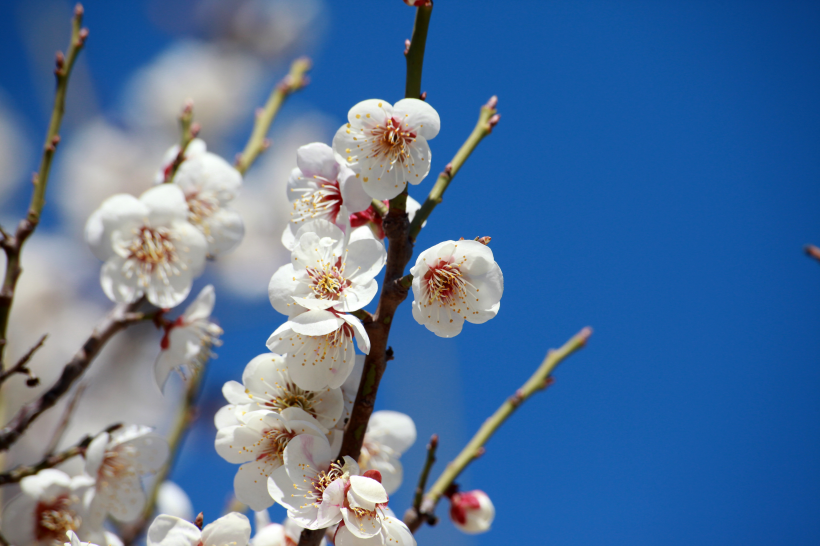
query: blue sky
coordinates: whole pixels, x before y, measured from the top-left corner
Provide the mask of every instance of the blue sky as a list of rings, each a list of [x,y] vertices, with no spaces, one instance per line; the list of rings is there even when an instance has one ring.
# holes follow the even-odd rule
[[[461,539],[446,521],[417,535],[421,544],[802,544],[820,541],[820,368],[820,264],[802,255],[803,244],[820,241],[820,105],[820,5],[808,2],[452,2],[438,0],[432,18],[422,87],[442,118],[442,132],[432,143],[434,173],[441,170],[473,128],[480,105],[496,93],[502,121],[463,168],[418,240],[418,251],[444,240],[487,235],[506,280],[499,317],[449,340],[438,339],[411,319],[408,302],[401,308],[390,339],[396,355],[385,376],[378,406],[406,412],[416,420],[420,440],[405,457],[406,485],[390,500],[400,514],[406,508],[431,433],[442,436],[438,473],[490,413],[526,379],[546,353],[588,324],[596,330],[587,347],[558,368],[555,386],[526,403],[498,433],[463,478],[463,487],[484,489],[496,503],[497,518],[490,534]],[[404,88],[403,40],[411,34],[413,12],[399,1],[329,2],[310,86],[286,106],[288,117],[315,106],[342,120],[353,103],[368,98],[400,99]],[[179,36],[155,26],[148,14],[149,3],[94,2],[85,3],[91,35],[85,56],[103,112],[116,110],[127,77]],[[218,406],[221,383],[239,378],[245,362],[264,350],[264,341],[281,320],[265,300],[251,304],[220,298],[216,313],[227,333],[207,381],[206,408]],[[218,512],[230,490],[234,468],[214,454],[212,425],[205,418],[190,437],[174,476],[206,513]],[[43,132],[46,117],[38,93],[42,79],[24,55],[18,18],[0,20],[0,87],[36,136]],[[421,201],[433,183],[430,178],[410,193]],[[237,133],[235,150],[243,143],[247,127]]]

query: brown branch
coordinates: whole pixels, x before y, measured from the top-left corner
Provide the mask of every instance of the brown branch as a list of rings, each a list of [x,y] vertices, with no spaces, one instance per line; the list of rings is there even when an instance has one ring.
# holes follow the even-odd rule
[[[46,451],[46,456],[52,455],[55,452],[67,429],[71,418],[82,395],[87,387],[87,383],[82,383],[77,386],[66,407],[63,412],[60,422],[53,433],[52,438]]]
[[[23,245],[36,229],[45,203],[45,194],[54,153],[60,140],[59,133],[65,108],[65,102],[69,77],[77,57],[88,36],[88,29],[82,27],[83,7],[77,3],[72,21],[72,29],[69,47],[66,55],[57,52],[55,74],[57,82],[53,108],[45,140],[39,171],[33,175],[33,191],[27,215],[19,224],[13,237],[4,232],[1,246],[5,252],[7,257],[5,274],[0,294],[0,370],[3,370],[9,318],[18,279],[22,272],[20,257]]]
[[[55,467],[65,461],[78,455],[84,455],[87,448],[96,436],[86,435],[82,440],[75,445],[59,453],[48,456],[39,462],[33,465],[20,465],[9,471],[0,474],[0,485],[5,485],[18,482],[24,478],[35,474],[44,469]],[[109,433],[121,428],[122,424],[116,424],[106,428],[104,431]]]
[[[10,377],[15,374],[28,375],[27,386],[34,387],[39,384],[39,380],[27,366],[26,366],[36,351],[41,348],[49,334],[44,334],[36,344],[24,355],[20,358],[16,364],[4,372],[0,373],[0,385]]]
[[[438,436],[434,433],[427,447],[427,457],[424,466],[420,475],[418,484],[415,493],[413,505],[413,509],[420,510],[421,505],[423,498],[424,492],[429,475],[431,469],[436,460],[435,456],[438,445]]]
[[[413,533],[426,521],[430,521],[439,500],[465,468],[474,460],[483,454],[485,444],[499,427],[506,421],[519,406],[535,393],[544,389],[552,383],[551,373],[564,359],[576,351],[584,347],[593,330],[587,326],[557,350],[550,350],[541,365],[525,384],[500,406],[492,416],[488,418],[460,453],[445,469],[425,496],[419,508],[414,505],[405,513],[404,522]]]
[[[73,358],[64,368],[60,377],[54,385],[37,399],[20,408],[13,418],[0,432],[0,451],[6,451],[28,428],[35,419],[58,402],[62,396],[68,392],[75,381],[80,378],[100,351],[112,336],[129,325],[152,317],[151,315],[134,312],[143,300],[130,304],[117,304],[97,326],[93,332]]]
[[[817,246],[811,245],[806,245],[804,248],[805,253],[809,256],[819,261],[820,261],[820,250]]]

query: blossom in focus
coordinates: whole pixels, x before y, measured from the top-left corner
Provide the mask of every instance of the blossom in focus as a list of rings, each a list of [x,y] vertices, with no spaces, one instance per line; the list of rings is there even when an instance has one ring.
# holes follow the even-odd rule
[[[330,147],[325,144],[316,142],[300,147],[297,151],[297,168],[293,169],[287,183],[287,196],[292,205],[291,219],[282,237],[283,244],[291,251],[296,242],[295,233],[304,222],[316,219],[323,219],[344,229],[346,219],[345,214],[355,213],[366,209],[370,206],[371,198],[363,189],[361,181],[351,169],[338,161]]]
[[[403,191],[407,183],[418,184],[426,177],[430,170],[431,152],[427,142],[438,134],[440,127],[439,114],[427,103],[417,99],[403,99],[392,106],[384,100],[370,99],[358,103],[348,112],[348,123],[339,129],[333,139],[333,150],[361,179],[366,193],[376,199],[392,199]]]
[[[345,492],[349,485],[351,476],[359,474],[359,467],[351,457],[344,456],[345,465],[341,466],[333,460],[333,455],[330,444],[324,438],[311,435],[299,435],[289,442],[283,453],[284,464],[273,472],[268,480],[268,490],[272,498],[288,510],[288,516],[304,528],[313,529],[324,528],[337,523],[343,518],[341,509],[345,502]]]
[[[335,546],[416,546],[416,541],[413,535],[400,518],[397,518],[390,508],[382,508],[383,516],[379,533],[369,538],[362,538],[355,535],[346,526],[340,526],[337,531],[335,537]]]
[[[328,429],[334,428],[339,422],[344,406],[344,401],[341,389],[333,389],[327,388],[320,391],[307,391],[297,386],[290,377],[283,357],[273,353],[266,353],[256,357],[249,362],[244,371],[241,384],[235,381],[225,383],[222,392],[228,402],[234,406],[234,412],[244,413],[260,409],[280,412],[289,407],[296,407],[304,411],[317,420],[319,424]]]
[[[421,324],[440,337],[453,337],[461,332],[464,321],[480,324],[494,317],[498,312],[503,291],[503,275],[489,247],[477,241],[462,240],[442,242],[422,252],[410,272],[413,276],[412,287],[414,299],[412,306],[413,317]]]
[[[375,278],[386,262],[386,251],[382,242],[370,237],[354,240],[347,239],[341,229],[326,220],[315,220],[303,225],[296,233],[297,242],[292,251],[291,263],[280,267],[272,277],[269,286],[269,295],[271,303],[276,310],[286,315],[292,315],[296,309],[302,308],[314,310],[334,309],[341,312],[348,312],[360,309],[369,303],[379,290]]]
[[[242,514],[236,512],[232,512],[207,525],[201,531],[197,526],[190,522],[176,517],[164,514],[157,516],[148,529],[146,540],[147,546],[246,546],[250,538],[251,528],[248,518]]]
[[[254,510],[262,510],[272,505],[274,501],[268,493],[267,478],[283,464],[283,453],[290,441],[299,435],[310,435],[324,439],[328,431],[320,426],[316,420],[298,407],[288,407],[277,413],[265,410],[254,411],[246,414],[240,418],[240,424],[219,429],[215,441],[215,447],[218,454],[230,463],[241,464],[234,479],[234,491],[238,500],[246,504]]]
[[[455,493],[451,497],[450,518],[458,529],[469,534],[476,534],[488,531],[495,516],[495,509],[490,499],[483,491],[475,490],[467,492]]]
[[[89,495],[88,511],[91,524],[95,527],[101,527],[107,514],[110,514],[119,521],[130,522],[138,518],[146,502],[140,479],[142,475],[154,473],[162,467],[169,455],[169,448],[165,439],[153,432],[149,427],[133,425],[110,432],[104,432],[96,436],[87,449],[85,455],[85,472],[96,479],[93,494]]]
[[[298,387],[303,389],[316,391],[328,388],[338,388],[344,383],[353,369],[355,362],[354,337],[360,350],[365,353],[369,353],[370,341],[362,323],[354,316],[329,310],[309,310],[295,316],[278,328],[268,339],[267,346],[271,352],[282,354],[290,376]]]
[[[242,175],[222,157],[204,150],[186,158],[182,163],[174,176],[173,183],[179,186],[184,192],[189,211],[188,220],[204,234],[208,243],[208,257],[215,257],[234,249],[241,241],[244,235],[244,225],[240,214],[229,207],[229,203],[238,195],[242,182]]]
[[[365,539],[379,535],[382,529],[384,513],[388,500],[388,496],[384,488],[381,484],[381,477],[378,471],[370,470],[361,475],[350,475],[349,483],[341,509],[345,529],[358,539]]]
[[[148,189],[139,199],[127,194],[118,194],[107,199],[88,219],[85,229],[86,240],[97,257],[105,262],[101,271],[101,284],[104,292],[113,302],[130,304],[145,295],[149,302],[161,308],[172,308],[184,301],[191,289],[192,282],[204,269],[207,245],[204,235],[187,221],[188,209],[183,192],[178,186],[166,184]]]
[[[358,463],[362,471],[373,470],[379,471],[381,475],[381,483],[388,494],[392,494],[400,487],[403,477],[403,468],[399,458],[416,441],[416,428],[412,419],[403,413],[386,410],[373,412],[368,423]]]
[[[212,348],[221,344],[219,337],[224,331],[210,319],[215,303],[215,293],[213,285],[207,285],[200,292],[193,302],[188,306],[183,314],[167,327],[166,333],[161,342],[161,352],[154,366],[156,383],[161,390],[171,371],[177,367],[185,377],[191,377],[212,355]]]
[[[101,530],[92,528],[86,520],[87,512],[83,502],[84,496],[94,484],[94,479],[83,475],[72,478],[60,470],[52,469],[44,469],[34,475],[23,478],[20,482],[21,493],[10,501],[3,511],[3,534],[11,544],[31,546],[51,546],[56,543],[64,543],[69,531],[73,531],[85,540],[92,540],[96,543],[100,543],[100,538],[104,538]]]

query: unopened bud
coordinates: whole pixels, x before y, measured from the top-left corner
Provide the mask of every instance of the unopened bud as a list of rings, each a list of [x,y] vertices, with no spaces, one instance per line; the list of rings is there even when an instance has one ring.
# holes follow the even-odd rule
[[[372,469],[371,470],[364,471],[363,476],[374,480],[380,483],[382,482],[382,478],[381,474],[378,470]]]
[[[77,3],[75,6],[74,11],[74,15],[78,17],[82,17],[84,13],[84,9],[81,3]]]
[[[491,238],[490,236],[485,236],[481,237],[476,237],[475,240],[476,241],[486,246],[490,244]]]
[[[451,503],[450,512],[450,517],[457,528],[463,532],[470,534],[479,534],[489,530],[495,515],[495,509],[489,497],[481,490],[468,491],[470,492],[454,493],[450,498]]]
[[[405,40],[405,45],[404,54],[407,55],[411,46],[411,41],[408,39]]]
[[[419,98],[420,100],[425,101],[426,101],[427,96],[427,92],[425,91],[423,92],[422,92]]]
[[[190,134],[191,138],[196,138],[201,130],[201,126],[200,124],[195,122],[191,124],[190,130]]]
[[[488,121],[488,130],[491,132],[493,129],[498,123],[500,119],[500,114],[494,114]]]
[[[488,101],[485,106],[487,108],[492,109],[496,109],[498,102],[498,97],[494,95],[488,100]]]
[[[200,512],[196,517],[193,523],[201,530],[202,530],[204,521],[204,517],[203,512]]]
[[[60,71],[64,68],[65,62],[65,57],[62,51],[57,51],[56,56],[56,71]]]
[[[87,39],[89,35],[89,29],[87,28],[82,28],[79,32],[78,37],[78,41],[77,45],[83,45]]]
[[[432,6],[432,0],[403,0],[406,5],[413,7],[419,7]]]

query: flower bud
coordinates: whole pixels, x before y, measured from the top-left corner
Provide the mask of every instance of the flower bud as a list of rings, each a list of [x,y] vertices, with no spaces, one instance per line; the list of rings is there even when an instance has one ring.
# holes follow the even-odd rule
[[[454,493],[451,497],[450,517],[458,529],[469,534],[478,534],[488,531],[495,516],[495,509],[490,499],[483,491],[475,490],[467,492]]]

